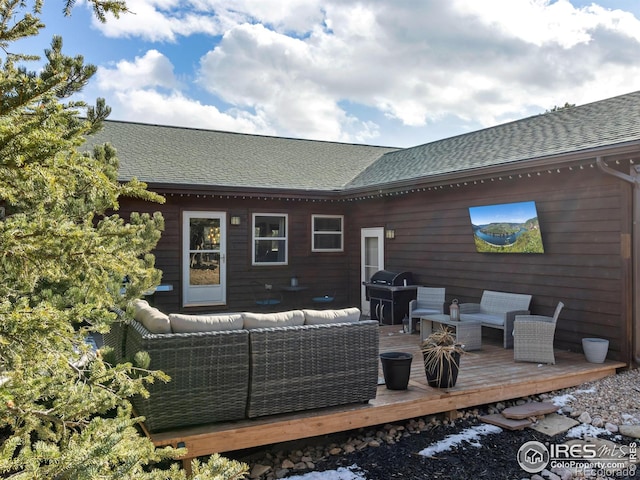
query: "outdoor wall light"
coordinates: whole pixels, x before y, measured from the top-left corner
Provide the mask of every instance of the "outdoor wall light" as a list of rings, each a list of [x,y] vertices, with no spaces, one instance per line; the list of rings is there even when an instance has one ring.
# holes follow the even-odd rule
[[[241,223],[241,217],[239,216],[232,216],[231,215],[230,220],[231,225],[240,225]]]
[[[393,229],[386,229],[385,231],[385,235],[386,239],[395,239],[395,230]]]

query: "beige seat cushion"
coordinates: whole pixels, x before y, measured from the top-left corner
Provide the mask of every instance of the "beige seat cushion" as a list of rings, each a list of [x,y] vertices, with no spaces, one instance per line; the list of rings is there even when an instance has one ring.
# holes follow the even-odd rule
[[[246,329],[265,328],[291,326],[299,326],[304,325],[305,318],[304,313],[300,310],[289,311],[263,314],[258,314],[249,312],[243,313],[244,327]]]
[[[351,322],[358,322],[360,319],[360,310],[354,306],[353,308],[322,310],[315,310],[307,309],[303,310],[305,317],[305,324],[310,325]]]
[[[175,333],[187,333],[202,332],[236,330],[243,328],[243,318],[241,313],[236,313],[232,314],[191,315],[179,314],[170,314],[169,319],[171,326],[171,330]]]
[[[168,316],[160,311],[156,308],[152,307],[144,300],[134,301],[135,314],[134,312],[134,319],[140,322],[150,333],[159,334],[171,333],[171,328]]]
[[[139,315],[140,315],[141,310],[150,308],[150,307],[149,303],[145,300],[141,299],[136,299],[131,302],[134,309],[134,319],[138,321],[140,321]]]

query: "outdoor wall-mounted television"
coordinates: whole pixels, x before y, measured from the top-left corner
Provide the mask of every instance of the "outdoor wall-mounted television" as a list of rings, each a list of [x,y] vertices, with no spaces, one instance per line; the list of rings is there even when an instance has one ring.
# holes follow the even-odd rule
[[[535,201],[527,201],[515,203],[470,207],[469,212],[472,225],[476,250],[483,253],[544,253],[543,245]]]

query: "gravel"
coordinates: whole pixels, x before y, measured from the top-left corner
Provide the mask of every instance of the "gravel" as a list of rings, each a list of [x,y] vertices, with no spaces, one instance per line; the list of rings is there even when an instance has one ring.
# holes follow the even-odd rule
[[[476,479],[542,480],[601,479],[623,479],[640,478],[640,467],[601,475],[596,472],[578,472],[560,469],[531,474],[523,470],[517,460],[518,451],[524,443],[535,440],[546,445],[557,445],[580,438],[595,436],[611,441],[620,446],[633,445],[640,437],[640,369],[634,369],[576,387],[511,401],[485,405],[457,412],[457,417],[452,419],[439,415],[413,419],[401,424],[390,424],[237,452],[227,452],[226,456],[247,462],[251,470],[251,478],[265,480],[303,476],[311,472],[329,472],[341,468],[350,468],[359,474],[340,478],[362,478],[368,480]],[[530,428],[519,431],[499,430],[479,420],[479,416],[500,411],[507,407],[528,402],[553,399],[559,406],[559,413],[579,420],[580,428],[551,437]],[[429,456],[421,454],[426,448],[444,445],[448,447]],[[327,474],[323,479],[338,479],[337,474]],[[480,436],[475,433],[486,430]]]

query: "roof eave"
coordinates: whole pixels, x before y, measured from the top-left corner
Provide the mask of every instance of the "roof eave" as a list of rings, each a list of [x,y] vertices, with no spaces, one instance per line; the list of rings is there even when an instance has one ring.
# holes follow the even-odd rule
[[[342,192],[343,196],[350,198],[375,193],[375,194],[388,193],[409,188],[437,187],[462,181],[471,182],[506,174],[518,174],[547,169],[552,167],[578,165],[588,162],[595,163],[596,156],[605,158],[640,153],[640,139],[612,146],[606,146],[526,160],[519,160],[490,166],[465,169],[441,174],[429,175],[391,182],[387,182],[363,187],[347,188]]]
[[[186,195],[191,196],[196,195],[220,197],[221,198],[252,198],[275,199],[303,199],[336,200],[340,198],[343,190],[323,190],[301,189],[267,188],[244,187],[240,186],[236,187],[230,186],[181,184],[165,183],[157,183],[147,182],[148,189],[161,194]]]

